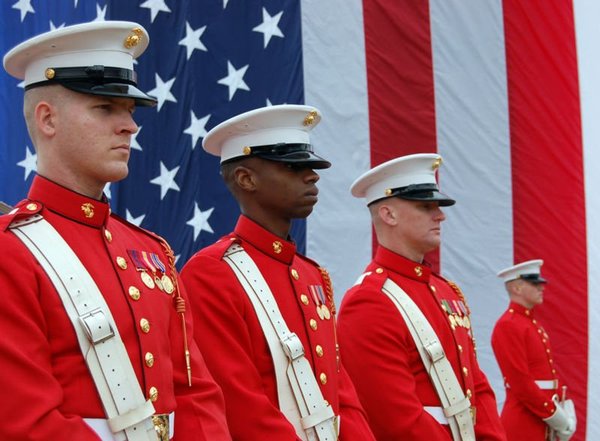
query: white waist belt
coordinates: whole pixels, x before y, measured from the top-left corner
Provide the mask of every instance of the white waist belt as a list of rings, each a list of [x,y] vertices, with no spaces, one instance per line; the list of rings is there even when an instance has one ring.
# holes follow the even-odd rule
[[[122,431],[117,434],[113,434],[109,426],[108,420],[104,419],[96,418],[84,418],[84,420],[100,438],[103,441],[122,441],[126,439]],[[171,412],[168,416],[169,426],[169,439],[172,439],[174,435],[174,421],[175,413]]]
[[[447,417],[445,416],[443,408],[439,406],[424,406],[424,410],[438,422],[439,424],[444,425],[448,425],[449,423]]]
[[[540,389],[545,390],[554,390],[558,388],[558,380],[534,380],[535,383]],[[505,386],[509,390],[510,386],[507,382]]]

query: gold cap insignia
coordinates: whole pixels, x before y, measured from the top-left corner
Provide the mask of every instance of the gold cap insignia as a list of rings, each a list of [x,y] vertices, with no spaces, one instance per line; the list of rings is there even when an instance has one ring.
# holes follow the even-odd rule
[[[422,276],[422,268],[420,266],[416,266],[414,269],[415,272],[418,277]]]
[[[252,151],[251,147],[247,146],[243,147],[243,151],[242,149],[244,155],[250,155]]]
[[[53,79],[55,76],[55,70],[52,68],[47,68],[45,71],[45,77],[49,80]]]
[[[83,212],[85,217],[88,218],[92,218],[94,215],[94,206],[90,203],[85,203],[81,205],[81,209]]]
[[[272,243],[274,253],[279,254],[282,252],[283,245],[282,244],[280,241],[274,241],[273,244]]]
[[[132,48],[136,46],[140,43],[143,36],[143,31],[139,28],[134,28],[126,38],[124,42],[124,47],[128,49]]]
[[[314,122],[318,114],[316,110],[313,110],[309,112],[309,113],[305,118],[303,122],[304,125],[307,126],[312,125]]]
[[[442,162],[442,161],[441,157],[439,157],[435,159],[432,165],[432,170],[436,170],[437,169],[441,166]]]

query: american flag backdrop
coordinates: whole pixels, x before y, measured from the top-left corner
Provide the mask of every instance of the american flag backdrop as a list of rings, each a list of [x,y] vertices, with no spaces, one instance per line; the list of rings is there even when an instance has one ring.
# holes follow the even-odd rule
[[[139,109],[135,116],[141,128],[133,141],[129,178],[106,188],[114,211],[133,222],[167,237],[182,264],[196,250],[215,241],[233,227],[239,210],[218,175],[218,159],[204,153],[200,143],[208,130],[232,115],[263,105],[304,102],[320,109],[324,118],[312,135],[316,150],[334,165],[321,173],[319,202],[309,221],[296,223],[293,234],[300,247],[331,271],[338,301],[370,259],[373,243],[369,217],[362,201],[354,200],[347,191],[352,181],[369,168],[395,156],[419,152],[438,152],[445,158],[439,177],[442,190],[459,201],[448,210],[436,266],[461,286],[473,311],[479,359],[495,390],[501,407],[504,398],[503,383],[489,343],[492,327],[509,302],[496,272],[516,262],[542,257],[544,276],[550,280],[538,316],[551,337],[555,364],[577,406],[579,421],[575,441],[600,439],[600,272],[600,197],[600,174],[594,170],[600,159],[600,58],[598,54],[600,2],[593,0],[100,0],[3,0],[0,4],[0,48],[3,52],[29,36],[63,25],[93,20],[132,20],[141,23],[151,35],[150,47],[136,65],[140,87],[160,100],[156,109]],[[21,116],[22,90],[16,80],[1,72],[0,81],[0,199],[13,204],[25,196],[35,170],[35,155]]]

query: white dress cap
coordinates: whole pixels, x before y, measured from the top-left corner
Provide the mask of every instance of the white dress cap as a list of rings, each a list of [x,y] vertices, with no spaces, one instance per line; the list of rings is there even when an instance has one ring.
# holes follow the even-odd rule
[[[315,168],[327,168],[332,164],[315,154],[310,143],[310,132],[321,120],[320,112],[315,107],[304,105],[275,105],[252,110],[233,117],[221,123],[209,131],[203,140],[203,147],[205,151],[221,158],[221,163],[232,160],[246,157],[255,156],[270,160],[305,165]]]
[[[149,35],[139,23],[124,21],[100,21],[74,25],[53,30],[33,37],[11,49],[3,58],[4,69],[11,75],[19,79],[24,79],[25,90],[35,86],[57,83],[80,92],[101,95],[131,97],[137,100],[156,101],[136,88],[137,83],[133,69],[133,60],[142,54],[149,44]],[[108,83],[113,87],[102,87]]]
[[[452,205],[456,202],[447,196],[439,192],[436,179],[436,170],[441,166],[442,160],[441,155],[424,153],[404,156],[390,160],[373,168],[357,178],[350,188],[352,195],[358,198],[365,198],[367,205],[384,198],[395,197],[412,200],[438,201],[442,207]]]
[[[523,279],[535,283],[546,283],[545,279],[541,277],[541,267],[543,264],[543,260],[537,259],[520,263],[505,269],[504,269],[497,273],[497,276],[501,278],[505,283],[517,279]]]

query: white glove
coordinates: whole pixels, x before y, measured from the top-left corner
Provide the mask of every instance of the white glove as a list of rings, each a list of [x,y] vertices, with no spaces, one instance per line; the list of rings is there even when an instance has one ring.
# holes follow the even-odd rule
[[[550,428],[558,432],[562,432],[566,431],[569,427],[569,416],[565,410],[562,407],[558,399],[558,397],[556,394],[551,398],[555,405],[555,411],[553,415],[543,420]]]
[[[572,437],[576,430],[577,420],[573,401],[569,399],[570,400],[565,400],[562,404],[563,409],[568,416],[569,424],[567,429],[563,431],[558,431],[557,435],[561,441],[568,441]]]

